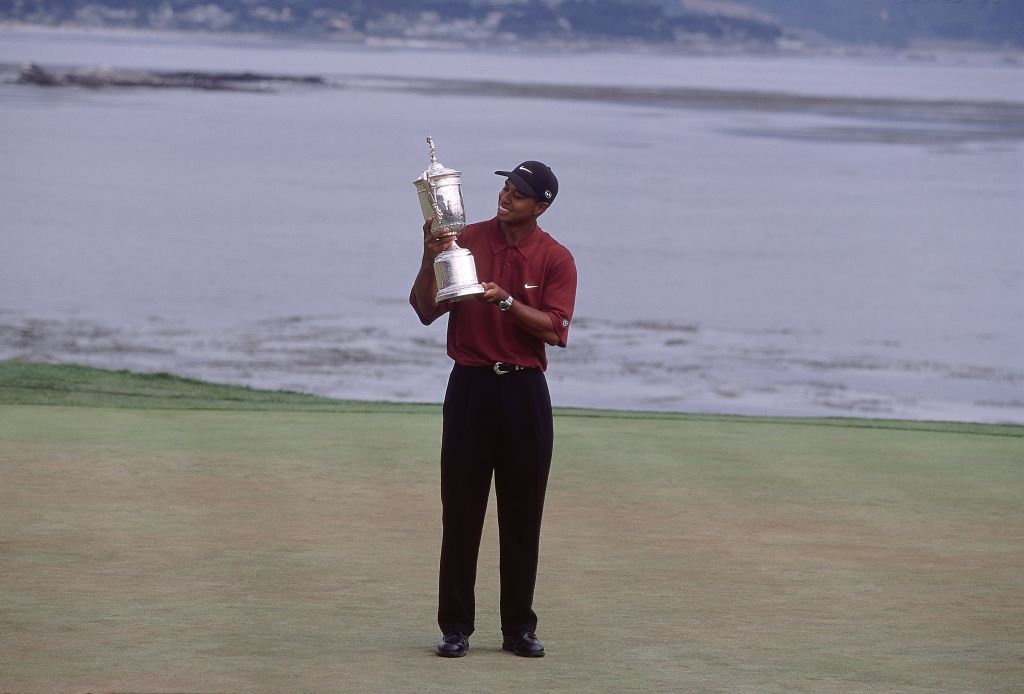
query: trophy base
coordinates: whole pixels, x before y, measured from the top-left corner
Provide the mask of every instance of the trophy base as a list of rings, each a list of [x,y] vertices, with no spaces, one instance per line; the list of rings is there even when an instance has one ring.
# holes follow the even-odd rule
[[[483,294],[486,291],[481,283],[446,287],[438,292],[435,298],[435,304],[445,301],[459,301]]]

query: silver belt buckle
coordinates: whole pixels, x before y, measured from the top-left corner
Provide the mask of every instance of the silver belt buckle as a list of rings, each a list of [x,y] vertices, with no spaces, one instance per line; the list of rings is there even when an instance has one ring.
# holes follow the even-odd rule
[[[501,370],[503,363],[501,362],[495,362],[493,366],[493,370],[496,375],[504,375],[510,372]]]

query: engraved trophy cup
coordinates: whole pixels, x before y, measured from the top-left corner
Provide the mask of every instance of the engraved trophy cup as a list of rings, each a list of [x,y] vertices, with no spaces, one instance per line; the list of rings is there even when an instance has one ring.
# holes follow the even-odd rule
[[[461,172],[443,166],[437,161],[436,150],[432,137],[428,135],[427,140],[430,156],[430,165],[414,183],[418,193],[421,210],[425,221],[433,217],[431,232],[447,227],[447,235],[458,236],[465,226],[465,214],[461,186]],[[484,289],[477,278],[475,261],[469,250],[459,247],[454,241],[452,246],[438,254],[433,264],[438,290],[434,303],[445,301],[458,301],[484,293]]]

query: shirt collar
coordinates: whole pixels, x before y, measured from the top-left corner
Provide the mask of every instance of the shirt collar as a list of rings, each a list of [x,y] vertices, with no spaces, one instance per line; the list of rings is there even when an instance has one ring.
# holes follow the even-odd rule
[[[521,240],[515,246],[511,246],[507,242],[500,228],[497,217],[492,219],[492,230],[490,236],[490,241],[492,252],[496,255],[510,247],[514,248],[523,256],[528,259],[533,251],[537,248],[543,234],[543,230],[538,223],[534,230]]]

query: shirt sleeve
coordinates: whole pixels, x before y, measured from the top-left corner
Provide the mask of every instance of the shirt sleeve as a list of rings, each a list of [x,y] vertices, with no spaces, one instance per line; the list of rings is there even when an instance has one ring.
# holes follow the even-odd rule
[[[450,309],[450,302],[446,301],[439,304],[434,304],[434,310],[425,314],[420,312],[415,296],[414,290],[410,290],[409,301],[420,320],[423,325],[429,325]]]
[[[569,329],[573,315],[577,284],[577,272],[574,259],[568,251],[563,248],[563,252],[557,255],[550,265],[546,276],[542,310],[548,314],[552,327],[558,338],[557,346],[565,348],[567,342]]]

